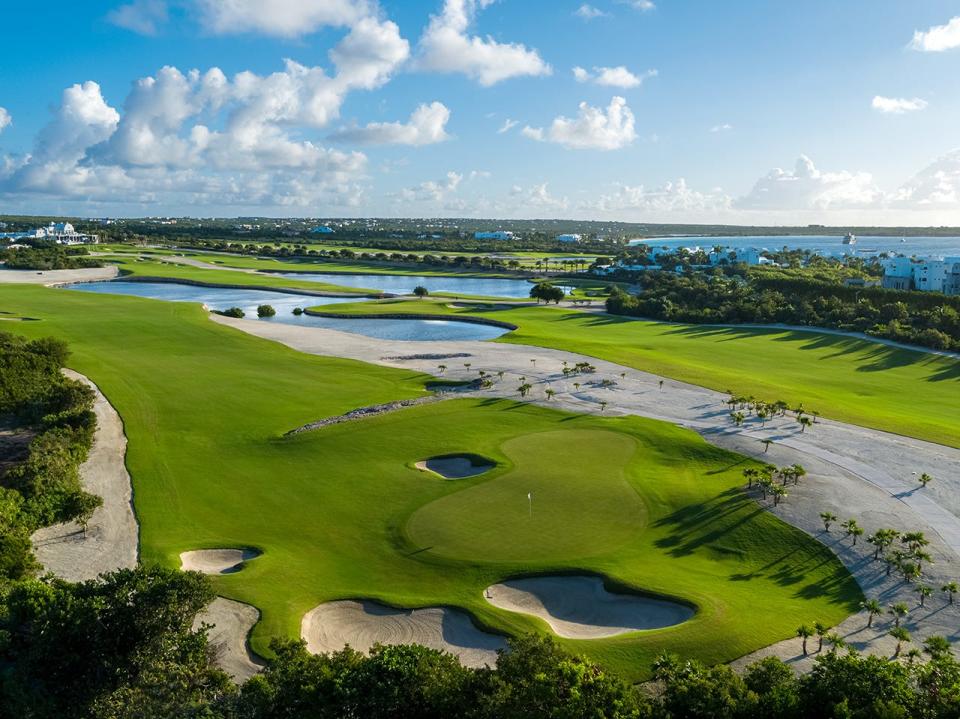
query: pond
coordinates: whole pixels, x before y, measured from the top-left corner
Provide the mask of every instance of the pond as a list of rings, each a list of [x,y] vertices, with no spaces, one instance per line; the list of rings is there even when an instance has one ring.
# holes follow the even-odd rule
[[[370,289],[392,294],[411,294],[416,286],[426,287],[430,293],[447,293],[457,295],[482,296],[509,298],[528,298],[532,284],[524,280],[468,277],[400,275],[318,273],[277,273],[284,278],[327,283],[344,287]]]
[[[507,333],[506,329],[494,326],[447,320],[412,320],[328,318],[291,314],[294,309],[359,301],[354,298],[336,298],[274,292],[269,290],[253,290],[205,287],[167,283],[119,281],[80,283],[69,285],[68,289],[97,293],[127,295],[160,300],[201,303],[213,310],[224,310],[239,306],[250,319],[256,317],[257,305],[270,304],[277,312],[275,317],[261,319],[266,321],[337,330],[384,340],[417,341],[476,341],[493,339]]]

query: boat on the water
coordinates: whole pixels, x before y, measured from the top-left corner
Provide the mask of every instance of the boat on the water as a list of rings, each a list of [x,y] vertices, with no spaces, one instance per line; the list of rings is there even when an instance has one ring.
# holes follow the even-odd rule
[[[852,233],[848,233],[843,240],[843,245],[855,245],[857,241],[856,236]]]

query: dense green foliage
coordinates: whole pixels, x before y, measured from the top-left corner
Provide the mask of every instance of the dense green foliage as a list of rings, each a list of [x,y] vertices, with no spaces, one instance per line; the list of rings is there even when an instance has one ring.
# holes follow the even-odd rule
[[[544,282],[540,282],[533,286],[530,291],[530,297],[535,299],[540,302],[548,303],[552,301],[557,304],[566,297],[563,288]]]
[[[60,371],[68,356],[67,346],[60,340],[46,338],[30,341],[8,333],[0,333],[0,418],[17,433],[30,437],[24,456],[16,458],[0,475],[0,578],[17,578],[30,574],[37,567],[31,555],[29,536],[37,528],[77,518],[85,523],[101,500],[81,488],[78,470],[91,445],[96,422],[92,409],[94,398],[93,390],[80,382],[64,377]]]
[[[698,273],[646,272],[640,279],[640,293],[631,296],[615,287],[607,301],[607,308],[610,313],[683,323],[794,324],[863,332],[875,336],[940,349],[960,349],[960,299],[925,293],[849,287],[838,283],[771,273],[729,276],[719,271],[712,274]]]
[[[42,271],[96,267],[102,267],[102,263],[98,260],[88,256],[87,250],[82,247],[66,247],[58,245],[48,245],[24,248],[8,249],[0,248],[0,259],[8,269],[31,270],[38,270]]]
[[[191,631],[195,615],[215,596],[203,575],[172,570],[141,569],[117,571],[98,580],[74,584],[54,579],[20,581],[0,588],[0,716],[29,719],[163,717],[215,716],[212,708],[221,698],[235,691],[226,675],[209,666],[205,633]]]

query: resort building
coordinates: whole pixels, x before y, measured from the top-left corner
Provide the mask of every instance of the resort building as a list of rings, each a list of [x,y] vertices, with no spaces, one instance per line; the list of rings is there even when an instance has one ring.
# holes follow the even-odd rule
[[[514,232],[499,230],[490,232],[481,231],[475,232],[474,239],[483,240],[512,240],[514,237]]]
[[[17,240],[53,240],[58,244],[67,245],[94,244],[98,242],[98,236],[84,233],[77,232],[72,224],[68,222],[61,223],[51,223],[47,227],[39,228],[23,232],[14,232],[0,233],[0,239]]]
[[[934,258],[919,258],[894,257],[881,260],[884,271],[882,286],[888,289],[925,291],[954,295],[960,294],[960,257]]]
[[[578,243],[582,241],[582,236],[579,234],[561,234],[556,237],[556,241],[563,243]]]

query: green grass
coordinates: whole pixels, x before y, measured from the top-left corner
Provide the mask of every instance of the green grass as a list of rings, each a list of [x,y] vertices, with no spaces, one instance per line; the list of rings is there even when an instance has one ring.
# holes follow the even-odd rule
[[[265,552],[240,572],[214,579],[218,592],[262,609],[252,645],[263,653],[272,635],[297,636],[301,615],[323,600],[366,597],[405,607],[448,605],[468,609],[482,626],[504,633],[547,630],[539,620],[491,608],[481,597],[484,586],[528,572],[586,571],[599,573],[624,586],[679,598],[698,607],[697,616],[681,626],[606,640],[562,642],[636,679],[647,677],[650,660],[663,649],[710,661],[727,660],[792,634],[799,621],[836,623],[856,608],[861,592],[828,549],[762,510],[738,489],[746,459],[711,446],[689,431],[643,418],[576,416],[506,400],[450,400],[285,438],[286,430],[360,406],[424,394],[424,375],[304,354],[211,322],[197,305],[24,286],[0,286],[0,310],[41,319],[8,328],[32,336],[57,335],[71,342],[71,366],[97,382],[122,416],[129,441],[127,463],[133,479],[143,561],[177,566],[179,552],[197,548],[254,547]],[[412,468],[429,456],[472,452],[496,460],[497,468],[477,478],[449,482]],[[534,519],[524,516],[529,491],[534,492]]]
[[[960,446],[960,360],[896,348],[855,338],[807,331],[716,327],[657,323],[541,306],[480,311],[468,307],[452,308],[442,302],[410,302],[402,299],[362,304],[349,303],[320,308],[325,312],[354,314],[414,311],[445,316],[469,315],[492,318],[517,325],[519,329],[496,340],[577,352],[712,389],[773,401],[780,398],[831,418],[956,447]]]

